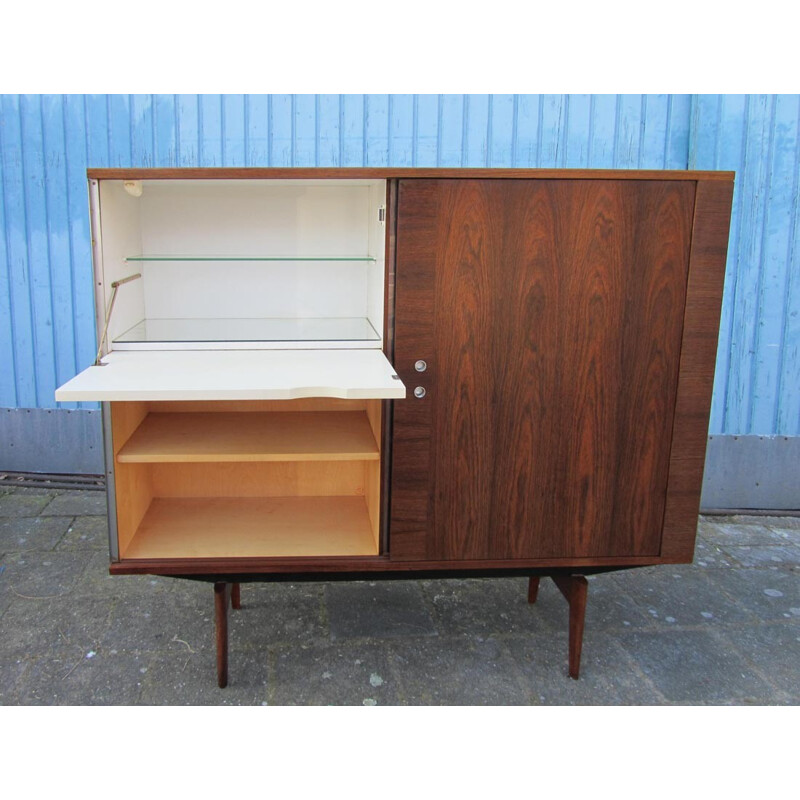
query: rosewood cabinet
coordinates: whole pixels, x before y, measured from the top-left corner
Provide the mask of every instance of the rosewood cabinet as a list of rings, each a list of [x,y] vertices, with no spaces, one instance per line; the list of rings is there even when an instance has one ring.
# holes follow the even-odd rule
[[[58,390],[58,400],[101,400],[105,409],[112,573],[149,573],[206,579],[215,583],[220,686],[227,681],[227,614],[241,581],[310,578],[339,573],[353,576],[527,574],[534,603],[540,575],[552,576],[570,604],[570,674],[577,678],[587,574],[616,568],[692,561],[705,450],[733,183],[732,173],[504,170],[386,170],[90,170],[99,342],[98,362]]]

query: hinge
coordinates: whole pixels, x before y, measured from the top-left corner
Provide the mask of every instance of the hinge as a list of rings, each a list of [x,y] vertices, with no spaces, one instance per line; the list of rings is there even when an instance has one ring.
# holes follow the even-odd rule
[[[381,223],[385,223],[386,211],[386,210],[385,206],[380,206],[378,214],[378,218]]]

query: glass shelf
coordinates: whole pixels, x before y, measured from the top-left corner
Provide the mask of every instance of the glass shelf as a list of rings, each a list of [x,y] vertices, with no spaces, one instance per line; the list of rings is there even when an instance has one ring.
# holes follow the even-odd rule
[[[371,256],[358,255],[344,256],[310,255],[306,256],[290,255],[198,255],[184,254],[164,255],[156,254],[133,255],[125,258],[125,262],[268,262],[362,262],[375,263],[377,259]]]
[[[239,342],[328,341],[361,341],[378,342],[381,338],[367,318],[261,318],[257,319],[145,319],[113,340],[119,343],[183,342]]]

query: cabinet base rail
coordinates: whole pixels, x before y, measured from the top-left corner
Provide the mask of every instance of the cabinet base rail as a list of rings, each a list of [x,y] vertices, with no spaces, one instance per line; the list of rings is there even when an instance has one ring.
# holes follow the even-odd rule
[[[549,575],[569,604],[569,641],[568,672],[570,678],[579,679],[579,674],[588,589],[588,583],[584,575]],[[240,590],[240,583],[214,582],[216,650],[218,685],[221,689],[228,685],[228,608],[241,609]],[[531,605],[536,602],[541,576],[529,576],[528,601]]]

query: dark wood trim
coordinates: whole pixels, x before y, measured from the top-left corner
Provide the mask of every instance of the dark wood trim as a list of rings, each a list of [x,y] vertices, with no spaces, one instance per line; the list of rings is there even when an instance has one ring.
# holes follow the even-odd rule
[[[568,673],[571,678],[578,679],[579,674],[588,590],[588,583],[585,577],[580,575],[568,576],[557,576],[550,576],[569,604],[569,664]]]
[[[702,484],[716,356],[734,182],[702,181],[697,183],[689,265],[682,345],[673,428],[661,549],[661,563],[692,563]]]
[[[219,688],[226,688],[228,681],[228,609],[231,599],[231,584],[224,582],[214,583],[216,656],[218,684]]]
[[[385,255],[383,351],[390,363],[394,365],[394,325],[397,199],[398,182],[390,179],[386,186],[386,232]],[[389,553],[389,538],[391,467],[392,431],[393,401],[385,400],[382,404],[381,425],[381,491],[379,539],[381,556]]]
[[[87,168],[87,178],[98,180],[197,179],[240,179],[323,178],[327,179],[362,178],[384,179],[401,178],[492,178],[603,179],[721,181],[733,180],[734,172],[663,170],[554,169],[434,168],[265,168],[259,167],[237,168],[131,168]]]
[[[289,558],[191,559],[127,560],[111,563],[109,569],[110,574],[202,575],[269,576],[273,574],[309,572],[322,575],[340,573],[402,574],[412,578],[414,572],[422,576],[433,571],[445,571],[466,574],[494,569],[501,573],[513,570],[551,569],[580,570],[595,568],[619,568],[656,565],[663,561],[657,557],[642,557],[608,557],[596,558],[447,561],[392,561],[387,557],[341,558]]]

